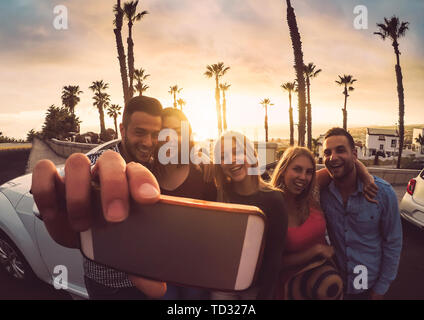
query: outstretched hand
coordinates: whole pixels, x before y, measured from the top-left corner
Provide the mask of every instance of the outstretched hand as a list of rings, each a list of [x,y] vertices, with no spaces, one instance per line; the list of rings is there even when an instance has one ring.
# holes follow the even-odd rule
[[[92,171],[89,158],[83,154],[72,154],[65,163],[65,177],[60,176],[54,164],[48,160],[42,160],[38,162],[34,169],[32,177],[32,192],[41,216],[50,235],[58,244],[71,248],[79,248],[79,233],[90,228],[93,220],[92,213],[92,191],[91,186],[92,180],[98,180],[100,185],[102,206],[105,219],[110,222],[121,222],[128,217],[130,195],[137,202],[143,204],[151,204],[157,202],[160,196],[160,188],[153,174],[146,168],[138,163],[126,163],[119,153],[112,151],[106,151],[99,157]],[[150,297],[159,297],[166,293],[166,283],[153,281],[138,277],[130,276],[131,280],[137,288]]]

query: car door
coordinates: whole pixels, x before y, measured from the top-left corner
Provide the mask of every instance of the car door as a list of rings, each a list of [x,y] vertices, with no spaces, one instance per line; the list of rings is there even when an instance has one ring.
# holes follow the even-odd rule
[[[415,178],[416,182],[416,184],[414,190],[413,196],[412,196],[414,201],[422,206],[424,206],[424,170],[422,170],[417,178]]]
[[[83,261],[80,250],[76,249],[70,249],[57,244],[50,236],[39,214],[38,209],[34,203],[32,209],[37,218],[35,222],[35,231],[40,253],[49,271],[53,278],[57,276],[64,276],[67,272],[68,283],[68,287],[71,292],[79,295],[86,296],[86,291],[84,282]]]

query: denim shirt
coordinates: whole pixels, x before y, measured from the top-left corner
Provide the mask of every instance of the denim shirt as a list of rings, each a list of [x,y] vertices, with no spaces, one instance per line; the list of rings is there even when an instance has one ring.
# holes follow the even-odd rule
[[[326,217],[329,237],[334,247],[337,262],[345,282],[345,293],[350,294],[357,294],[363,292],[366,288],[361,288],[361,276],[367,275],[368,283],[367,289],[371,289],[378,294],[385,294],[397,274],[402,245],[402,228],[398,205],[397,197],[390,184],[375,176],[375,182],[379,189],[376,198],[378,204],[368,202],[363,195],[363,183],[358,179],[356,191],[350,195],[345,207],[341,194],[333,182],[326,188],[321,191],[321,205]]]

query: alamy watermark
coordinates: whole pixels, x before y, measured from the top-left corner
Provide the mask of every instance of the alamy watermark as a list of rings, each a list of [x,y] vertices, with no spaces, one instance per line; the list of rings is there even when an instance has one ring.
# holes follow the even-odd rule
[[[53,12],[54,16],[53,23],[53,27],[57,30],[68,30],[68,11],[66,6],[62,5],[58,5],[54,7]]]
[[[354,274],[359,274],[354,278],[353,287],[357,290],[368,290],[368,270],[366,266],[362,265],[356,265],[353,271]]]
[[[355,5],[353,12],[356,16],[353,21],[353,25],[356,30],[364,30],[368,29],[368,10],[366,6],[364,5],[357,5],[356,7]]]
[[[66,266],[62,265],[58,265],[54,267],[53,274],[53,284],[55,289],[58,290],[62,290],[60,289],[67,290],[68,288],[68,270]]]
[[[189,164],[190,162],[194,164],[247,164],[249,165],[247,172],[250,175],[259,175],[264,173],[267,155],[266,142],[258,142],[257,145],[256,155],[252,144],[237,141],[240,137],[230,135],[226,135],[223,139],[223,147],[221,139],[215,144],[213,162],[209,151],[207,147],[192,146],[190,151],[190,132],[188,123],[182,120],[180,135],[174,129],[162,129],[158,136],[158,141],[165,142],[158,150],[158,160],[162,165],[175,164]],[[233,148],[234,141],[236,141],[234,151]]]

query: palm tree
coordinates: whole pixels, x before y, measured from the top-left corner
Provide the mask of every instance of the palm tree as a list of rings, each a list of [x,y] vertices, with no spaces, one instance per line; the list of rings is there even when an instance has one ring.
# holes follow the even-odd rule
[[[400,63],[400,55],[398,39],[406,35],[406,31],[408,28],[409,22],[400,22],[399,17],[394,16],[389,20],[384,18],[385,24],[376,24],[379,28],[379,32],[373,33],[380,36],[384,40],[389,37],[392,41],[392,45],[396,56],[396,62],[395,69],[397,82],[397,86],[399,106],[399,133],[400,139],[399,148],[399,152],[397,164],[397,168],[400,168],[400,164],[402,153],[404,141],[404,114],[405,112],[404,97],[403,78]]]
[[[319,154],[318,150],[319,146],[323,145],[322,144],[319,140],[319,138],[316,139],[312,138],[312,149],[314,156],[318,156]]]
[[[421,148],[420,152],[423,153],[424,147],[424,136],[420,134],[419,134],[417,138],[415,138],[415,140],[419,145],[420,143]]]
[[[215,83],[216,85],[215,90],[216,108],[218,124],[218,134],[221,135],[222,131],[222,126],[221,107],[220,100],[219,79],[231,68],[229,67],[225,67],[223,62],[219,62],[219,63],[206,66],[207,70],[204,74],[206,77],[210,78],[215,77]]]
[[[176,94],[182,92],[180,91],[184,88],[178,88],[178,85],[173,85],[175,86],[170,86],[170,90],[167,92],[170,93],[173,97],[174,101],[173,106],[174,104],[174,108],[177,108],[177,101]]]
[[[274,105],[270,100],[269,98],[265,98],[259,103],[262,104],[265,108],[265,126],[264,124],[265,130],[265,141],[268,142],[268,121],[267,110],[268,106],[270,106]]]
[[[139,92],[139,96],[142,96],[143,92],[148,91],[146,90],[150,87],[147,85],[143,84],[139,82],[137,82],[137,84],[135,86],[135,90]]]
[[[70,86],[64,86],[62,91],[62,95],[61,97],[63,106],[66,107],[73,115],[75,112],[75,106],[80,102],[80,98],[77,96],[83,93],[84,92],[80,90],[78,85],[76,86],[68,85]]]
[[[137,82],[137,83],[134,87],[133,92],[134,90],[134,89],[139,92],[139,96],[142,96],[142,93],[148,89],[150,87],[142,83],[151,75],[149,74],[144,74],[147,72],[142,68],[141,67],[138,71],[137,68],[134,72],[134,77]]]
[[[316,66],[312,63],[307,64],[309,65],[304,65],[304,74],[306,79],[307,97],[307,111],[306,115],[307,131],[307,145],[308,149],[312,150],[312,114],[311,110],[310,93],[310,79],[313,78],[317,77],[318,74],[322,71],[321,69],[315,70]]]
[[[114,119],[114,124],[115,128],[116,138],[118,138],[117,120],[117,117],[122,114],[121,113],[120,110],[123,108],[117,104],[112,104],[107,110],[107,112],[108,116]]]
[[[147,74],[145,69],[141,68],[140,69],[136,69],[134,72],[134,78],[139,82],[144,82],[150,75],[151,74]]]
[[[122,31],[123,20],[124,12],[121,6],[121,1],[117,0],[117,4],[114,7],[115,17],[113,22],[115,27],[114,30],[118,55],[118,60],[119,60],[121,79],[123,88],[124,100],[126,104],[130,96],[129,91],[128,78],[125,52],[123,44],[121,31]]]
[[[290,0],[286,0],[287,6],[287,20],[290,32],[290,35],[294,52],[295,68],[297,80],[298,96],[299,115],[298,134],[298,146],[305,146],[305,115],[306,105],[305,86],[305,82],[303,70],[304,66],[303,58],[302,45],[301,40],[293,7],[291,5]]]
[[[133,88],[134,68],[134,51],[133,53],[134,44],[132,38],[132,27],[135,22],[140,20],[149,12],[143,11],[137,14],[137,6],[139,1],[134,1],[126,2],[123,9],[126,20],[128,20],[128,36],[127,40],[128,48],[128,69],[130,97],[132,97],[133,93],[132,88]]]
[[[225,132],[227,129],[226,110],[226,98],[225,93],[229,88],[232,85],[225,83],[219,85],[221,92],[222,90],[223,98],[222,111],[223,129]]]
[[[110,95],[104,92],[102,92],[102,90],[106,90],[108,88],[108,84],[103,82],[103,80],[99,80],[101,81],[94,81],[90,87],[88,88],[90,89],[94,92],[93,101],[94,99],[93,105],[98,109],[100,121],[100,134],[104,134],[106,130],[105,125],[104,114],[104,110],[109,104],[110,99]]]
[[[97,107],[98,108],[100,121],[101,131],[100,135],[102,136],[106,131],[105,124],[104,114],[104,110],[105,108],[106,110],[109,105],[110,101],[110,96],[108,93],[102,92],[103,93],[97,94],[97,92],[93,98],[94,100],[93,105]]]
[[[296,85],[296,81],[292,82],[288,82],[281,84],[281,88],[289,92],[289,116],[290,134],[290,146],[294,146],[294,124],[293,119],[292,98],[291,93],[297,91]]]
[[[347,99],[349,95],[348,93],[349,91],[353,91],[354,89],[352,86],[355,81],[357,81],[355,78],[354,80],[352,75],[344,75],[342,78],[340,75],[338,76],[340,80],[336,80],[335,82],[340,85],[345,87],[343,93],[345,97],[344,106],[342,110],[343,114],[343,127],[346,131],[347,129],[347,111],[346,107],[347,103]]]
[[[180,107],[180,108],[182,112],[183,106],[187,105],[186,104],[186,101],[181,98],[177,100],[177,102]]]

